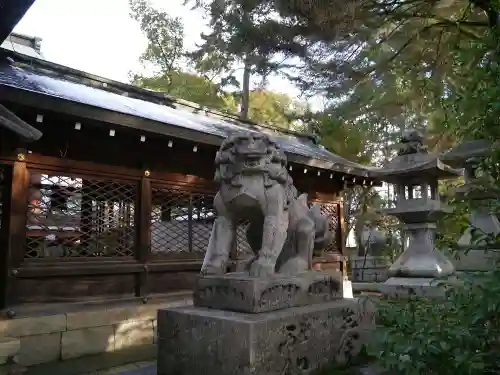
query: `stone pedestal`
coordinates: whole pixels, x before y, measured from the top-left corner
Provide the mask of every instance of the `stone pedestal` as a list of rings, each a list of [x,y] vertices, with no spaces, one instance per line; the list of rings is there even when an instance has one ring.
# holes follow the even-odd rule
[[[265,279],[252,278],[245,273],[230,273],[220,276],[206,276],[197,278],[194,295],[194,305],[202,307],[209,307],[217,309],[250,313],[258,313],[279,310],[285,308],[326,302],[342,298],[342,277],[340,272],[327,272],[312,271],[296,276],[288,276],[277,274]]]
[[[408,245],[404,252],[400,256],[391,266],[388,272],[390,276],[407,277],[435,278],[452,274],[455,271],[453,265],[447,257],[436,248],[434,240],[435,234],[436,224],[432,223],[420,223],[416,224],[407,224],[403,226],[404,230],[408,237]]]
[[[430,278],[417,278],[395,277],[390,277],[385,283],[379,284],[378,289],[384,295],[394,298],[406,298],[414,296],[432,298],[444,297],[445,293],[445,288],[438,285],[438,280]]]
[[[435,247],[434,237],[434,233],[436,226],[434,223],[411,223],[403,226],[409,242],[407,248],[391,266],[388,271],[390,277],[386,282],[381,285],[380,290],[384,295],[395,296],[404,296],[415,295],[433,297],[443,295],[443,289],[438,287],[436,283],[436,278],[450,276],[454,271],[454,267],[450,260]]]
[[[255,314],[233,312],[200,307],[184,307],[160,310],[158,314],[158,375],[279,375],[283,374],[292,375],[310,373],[333,361],[341,363],[359,352],[373,321],[373,308],[357,299],[346,299],[306,306],[288,308],[278,311]]]
[[[292,277],[277,274],[267,278],[253,278],[244,273],[232,273],[220,276],[200,276],[197,280],[194,295],[194,306],[160,310],[158,316],[158,375],[198,375],[202,373],[208,375],[291,375],[308,373],[334,361],[341,362],[359,353],[365,332],[372,327],[373,310],[368,301],[352,298],[352,288],[349,281],[344,279],[340,272],[311,271]]]

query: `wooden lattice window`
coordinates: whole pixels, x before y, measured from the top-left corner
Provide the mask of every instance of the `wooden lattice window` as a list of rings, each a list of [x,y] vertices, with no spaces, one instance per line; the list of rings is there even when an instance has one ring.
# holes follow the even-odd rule
[[[138,184],[134,182],[119,182],[106,179],[67,173],[45,173],[30,169],[27,220],[27,228],[25,258],[94,257],[133,257],[135,252],[135,206],[137,198]]]
[[[243,221],[237,226],[236,231],[236,239],[237,259],[244,259],[249,258],[253,256],[253,252],[247,240],[247,230],[249,226],[249,221]]]
[[[204,254],[207,248],[215,217],[215,211],[213,207],[213,201],[214,195],[209,193],[196,193],[186,192],[175,188],[153,187],[152,192],[151,237],[151,251],[153,255],[192,254]]]
[[[325,250],[327,252],[341,252],[342,248],[341,239],[340,211],[340,202],[330,202],[326,203],[322,202],[318,202],[321,208],[321,213],[328,217],[329,229],[334,235],[333,241],[331,243]]]

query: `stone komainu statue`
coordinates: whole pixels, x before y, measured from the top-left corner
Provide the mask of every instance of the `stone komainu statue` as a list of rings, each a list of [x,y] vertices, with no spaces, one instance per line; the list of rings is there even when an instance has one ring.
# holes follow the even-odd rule
[[[255,255],[246,266],[250,276],[264,276],[279,273],[294,275],[311,269],[313,250],[325,248],[332,241],[333,235],[329,230],[328,219],[322,216],[318,205],[308,206],[306,193],[299,196],[291,178],[287,171],[287,162],[285,154],[271,138],[264,134],[248,132],[230,136],[222,144],[215,160],[216,168],[215,180],[220,184],[220,188],[214,200],[214,204],[217,214],[201,273],[205,275],[220,275],[225,273],[230,251],[235,239],[237,225],[243,221],[250,221],[246,235],[249,244]]]

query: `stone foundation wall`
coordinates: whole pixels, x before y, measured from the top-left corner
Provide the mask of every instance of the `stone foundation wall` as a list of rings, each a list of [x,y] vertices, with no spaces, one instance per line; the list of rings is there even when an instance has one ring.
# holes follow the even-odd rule
[[[156,344],[156,322],[158,309],[188,305],[192,303],[191,298],[187,296],[169,302],[136,306],[109,308],[98,308],[90,310],[50,315],[6,320],[0,320],[0,337],[10,345],[0,345],[0,357],[5,362],[13,362],[23,366],[31,366],[49,362],[70,360],[90,355],[115,352],[141,346]]]

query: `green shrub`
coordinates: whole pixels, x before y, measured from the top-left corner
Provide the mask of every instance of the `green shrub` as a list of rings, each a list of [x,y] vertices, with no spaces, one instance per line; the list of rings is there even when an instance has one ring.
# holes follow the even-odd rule
[[[460,286],[448,287],[446,298],[438,301],[414,296],[408,300],[385,300],[380,302],[377,321],[378,326],[369,350],[370,354],[377,358],[382,367],[399,375],[455,375],[496,374],[500,373],[500,271],[494,271],[478,275],[462,277]]]

